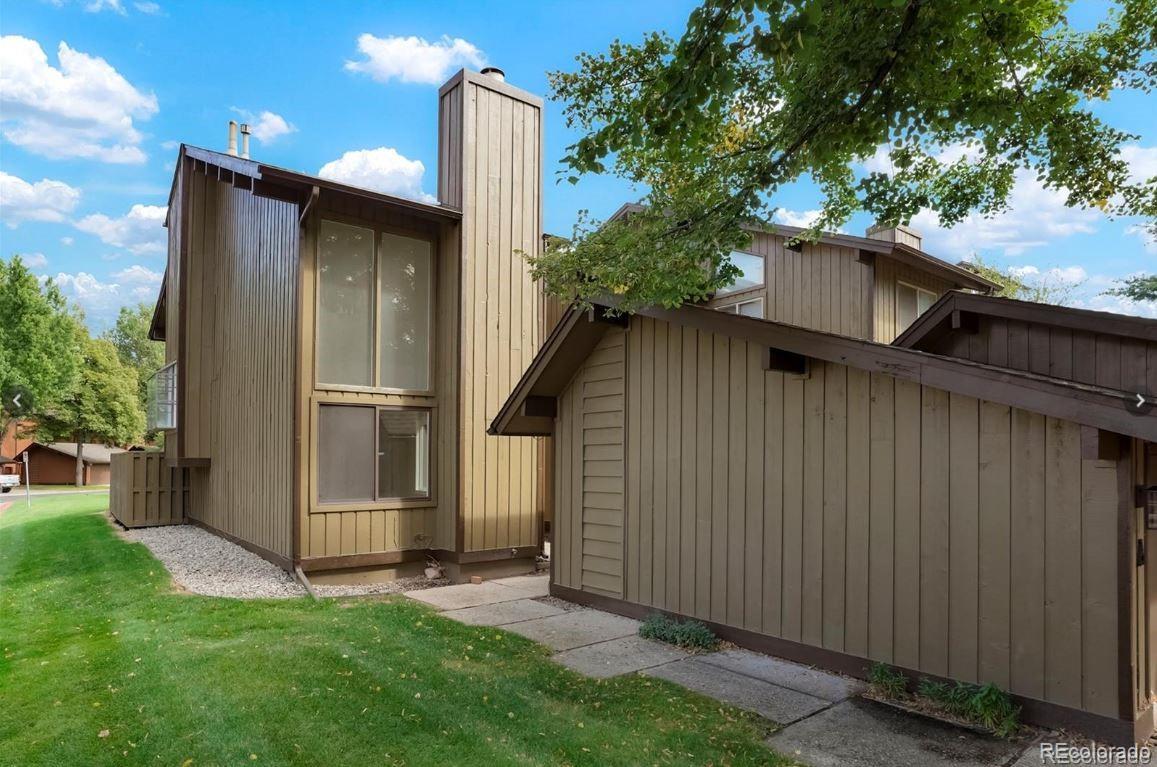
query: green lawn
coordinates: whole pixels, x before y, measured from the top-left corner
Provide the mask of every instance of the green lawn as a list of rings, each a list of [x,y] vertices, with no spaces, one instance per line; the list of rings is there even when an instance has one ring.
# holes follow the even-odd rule
[[[167,573],[143,546],[120,541],[103,516],[105,496],[79,495],[34,499],[30,512],[16,503],[0,514],[0,760],[3,765],[323,765],[679,764],[786,764],[763,746],[760,721],[664,682],[637,677],[598,682],[582,678],[548,661],[545,649],[510,633],[456,624],[402,597],[390,602],[235,601],[174,594]]]

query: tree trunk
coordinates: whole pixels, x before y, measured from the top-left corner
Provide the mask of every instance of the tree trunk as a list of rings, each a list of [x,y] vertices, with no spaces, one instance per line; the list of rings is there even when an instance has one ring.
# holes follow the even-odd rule
[[[84,486],[84,466],[83,457],[84,435],[78,432],[77,437],[76,466],[75,473],[75,485],[79,488]]]

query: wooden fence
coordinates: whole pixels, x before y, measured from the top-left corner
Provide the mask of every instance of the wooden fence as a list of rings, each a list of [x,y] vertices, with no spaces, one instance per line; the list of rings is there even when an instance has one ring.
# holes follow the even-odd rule
[[[162,452],[124,452],[111,456],[110,510],[114,517],[128,528],[178,524],[185,523],[184,510],[188,494],[187,469],[168,466]]]

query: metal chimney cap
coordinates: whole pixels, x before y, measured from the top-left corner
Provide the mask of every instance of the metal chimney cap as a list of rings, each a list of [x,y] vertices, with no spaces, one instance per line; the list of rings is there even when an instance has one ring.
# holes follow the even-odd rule
[[[505,74],[503,70],[497,67],[489,66],[481,69],[480,74],[491,77],[499,81],[505,81]]]
[[[251,134],[250,126],[243,122],[240,126],[240,132],[243,134]]]

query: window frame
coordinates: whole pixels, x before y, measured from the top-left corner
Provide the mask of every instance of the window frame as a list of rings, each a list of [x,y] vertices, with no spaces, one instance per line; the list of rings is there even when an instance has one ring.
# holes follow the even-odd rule
[[[922,292],[932,297],[929,308],[941,297],[936,292],[903,280],[897,279],[896,282],[897,287],[894,298],[894,310],[897,321],[897,336],[902,333],[922,316],[924,312],[919,311],[919,297]],[[899,291],[900,286],[910,288],[916,292],[916,304],[917,312],[913,320],[900,328],[899,307],[900,298]]]
[[[720,305],[713,308],[719,311],[724,311],[739,316],[746,316],[751,318],[751,315],[743,315],[739,313],[738,307],[745,304],[758,303],[760,307],[760,313],[758,318],[762,319],[766,318],[765,300],[763,295],[758,295],[753,297],[745,297],[731,303]]]
[[[337,396],[315,398],[311,408],[311,432],[313,436],[310,446],[311,482],[310,498],[312,502],[310,513],[325,513],[437,507],[438,456],[437,452],[438,406],[432,402],[416,400],[399,403],[369,402]],[[374,410],[373,421],[374,445],[373,454],[374,476],[373,480],[375,499],[326,501],[320,497],[320,464],[319,457],[320,411],[322,406],[338,406],[361,407]],[[378,459],[380,432],[380,410],[423,411],[428,413],[429,421],[427,474],[428,493],[423,496],[401,497],[377,497],[380,491]]]
[[[438,298],[439,271],[438,266],[439,241],[436,235],[400,227],[372,222],[335,212],[319,211],[317,219],[318,236],[314,236],[313,357],[313,385],[316,390],[358,392],[434,397],[436,393],[437,355],[435,347],[437,342],[436,306]],[[322,292],[320,274],[321,229],[326,221],[371,230],[373,234],[373,314],[371,371],[375,385],[342,384],[325,382],[320,378],[319,355]],[[380,386],[381,324],[381,275],[379,264],[382,233],[428,242],[430,246],[430,298],[428,311],[429,341],[427,352],[428,387],[424,389],[412,389]]]
[[[763,264],[763,275],[760,282],[744,287],[727,287],[717,290],[714,295],[715,299],[743,293],[747,291],[762,289],[766,287],[767,281],[767,257],[761,254],[739,249],[734,249],[728,254],[739,253],[759,259]]]

